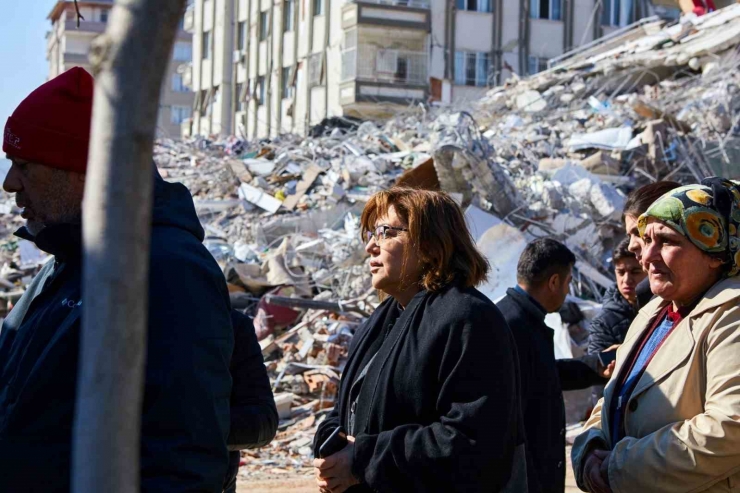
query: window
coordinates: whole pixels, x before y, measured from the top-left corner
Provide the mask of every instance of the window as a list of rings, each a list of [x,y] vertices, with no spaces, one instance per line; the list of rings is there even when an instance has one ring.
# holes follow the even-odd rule
[[[531,75],[547,70],[547,64],[548,58],[542,58],[533,56],[529,56],[528,61],[528,74]]]
[[[309,56],[308,61],[308,71],[307,75],[308,81],[308,86],[312,87],[321,85],[323,80],[323,59],[324,61],[323,53],[314,53]]]
[[[397,57],[397,67],[396,71],[394,75],[396,82],[406,83],[408,78],[408,68],[409,62],[407,58],[401,57]]]
[[[182,123],[191,117],[192,111],[189,106],[172,106],[170,111],[171,117],[171,123],[177,125]]]
[[[246,51],[247,31],[247,24],[244,20],[238,23],[237,30],[237,49],[242,51]]]
[[[257,80],[257,93],[258,105],[261,106],[265,104],[265,94],[266,90],[265,83],[265,76],[259,76]]]
[[[488,53],[482,52],[455,52],[455,84],[460,85],[483,87],[488,86],[488,81],[490,66],[490,61]]]
[[[102,10],[100,14],[100,22],[105,23],[109,22],[108,21],[108,16],[109,14],[108,10]]]
[[[492,12],[492,0],[456,0],[456,5],[458,10],[463,11],[467,11],[484,12],[488,13]]]
[[[312,0],[313,2],[313,12],[314,16],[319,16],[323,15],[323,0]]]
[[[283,4],[283,32],[293,32],[295,0],[285,0]]]
[[[621,0],[603,0],[602,15],[601,23],[605,26],[622,26],[626,25],[626,22],[622,23],[621,14]]]
[[[668,20],[678,20],[681,15],[681,10],[677,8],[673,8],[660,5],[654,5],[655,15],[658,15],[661,19]]]
[[[220,102],[220,94],[219,87],[217,86],[208,91],[208,96],[206,100],[207,105],[206,108],[206,116],[211,116],[213,113],[214,106]]]
[[[208,90],[200,90],[202,91],[197,91],[195,97],[193,107],[194,111],[198,111],[202,116],[204,113],[206,103],[206,99],[208,95]]]
[[[376,57],[376,71],[381,74],[395,74],[398,67],[398,50],[378,50]]]
[[[264,41],[267,39],[269,31],[269,12],[265,11],[260,13],[259,40]]]
[[[291,84],[291,67],[286,67],[282,69],[281,78],[281,95],[283,99],[289,99],[293,97],[293,88]]]
[[[530,16],[533,18],[538,19],[561,20],[561,0],[530,0]]]
[[[243,93],[245,84],[241,83],[237,83],[236,86],[235,91],[236,111],[242,112],[246,110],[246,102]]]
[[[211,49],[211,31],[206,31],[208,32],[203,32],[202,37],[202,59],[207,60],[211,57],[210,53]]]
[[[191,61],[192,57],[192,48],[191,43],[183,42],[175,42],[173,57],[175,61]]]
[[[172,75],[172,92],[188,92],[188,88],[184,86],[183,78],[182,74],[176,73]]]

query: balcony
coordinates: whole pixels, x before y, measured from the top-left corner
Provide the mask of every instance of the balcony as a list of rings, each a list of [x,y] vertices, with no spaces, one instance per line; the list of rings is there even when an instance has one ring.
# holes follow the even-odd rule
[[[340,93],[340,101],[343,106],[352,105],[357,103],[382,101],[392,103],[407,104],[413,101],[426,100],[428,88],[428,75],[429,53],[423,52],[389,49],[380,49],[374,45],[363,45],[343,51]]]
[[[177,66],[177,73],[181,74],[183,83],[185,87],[192,90],[192,78],[193,72],[192,63],[185,63]]]
[[[430,9],[430,2],[427,0],[361,0],[360,4],[361,3],[375,4],[395,6],[402,7],[407,7],[421,9]]]
[[[86,54],[73,53],[65,52],[63,55],[63,63],[69,65],[86,65],[90,63],[88,55]]]
[[[194,5],[192,4],[187,7],[184,15],[183,22],[183,30],[187,32],[192,34],[194,30],[194,18],[195,20],[194,11]]]
[[[105,32],[107,26],[107,22],[85,21],[80,21],[80,25],[77,29],[77,22],[75,19],[65,20],[65,30],[98,34]]]
[[[428,0],[362,0],[345,4],[342,8],[342,26],[344,30],[360,25],[372,25],[392,28],[411,29],[421,30],[426,32],[430,31],[430,8]]]

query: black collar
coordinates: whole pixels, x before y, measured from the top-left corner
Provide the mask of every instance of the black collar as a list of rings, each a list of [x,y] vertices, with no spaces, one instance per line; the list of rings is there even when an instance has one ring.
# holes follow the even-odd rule
[[[41,250],[55,256],[58,260],[63,262],[77,260],[81,259],[82,253],[82,226],[79,224],[58,224],[45,227],[34,237],[25,226],[15,232],[15,236],[33,242]]]
[[[533,297],[528,293],[524,289],[517,285],[513,288],[508,290],[508,294],[515,293],[515,297],[521,302],[525,304],[529,304],[528,311],[535,315],[540,319],[544,321],[546,317],[547,313],[546,309]]]

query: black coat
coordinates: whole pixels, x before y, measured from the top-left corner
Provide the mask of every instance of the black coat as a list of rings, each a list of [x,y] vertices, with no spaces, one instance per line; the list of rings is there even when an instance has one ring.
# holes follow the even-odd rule
[[[141,491],[155,493],[195,491],[218,492],[222,487],[228,463],[229,403],[231,384],[229,365],[234,345],[227,285],[217,263],[202,244],[203,235],[189,191],[180,184],[168,184],[156,175],[148,298],[149,306],[145,384],[142,414],[141,464]],[[72,224],[45,227],[34,239],[38,247],[56,257],[45,266],[5,320],[0,338],[0,492],[49,493],[69,492],[72,424],[76,390],[81,316],[81,228]]]
[[[364,380],[357,403],[353,473],[362,482],[351,491],[391,491],[498,492],[513,480],[512,469],[517,463],[524,467],[523,440],[518,390],[518,375],[514,342],[505,321],[493,303],[474,288],[449,287],[438,293],[419,292],[402,312],[393,298],[385,301],[355,335],[341,382],[338,405],[319,427],[314,442],[315,451],[337,425],[348,427],[350,387],[362,370],[370,348],[387,327],[391,327]],[[523,467],[519,479],[525,481]],[[511,491],[526,491],[525,486]]]
[[[622,344],[629,328],[636,315],[636,310],[620,293],[615,285],[607,291],[601,312],[592,320],[589,329],[588,352],[592,354],[600,352],[615,344]]]
[[[235,344],[230,367],[233,383],[231,395],[231,426],[228,442],[230,452],[229,457],[229,468],[224,485],[224,490],[232,488],[236,482],[240,459],[239,450],[265,446],[273,439],[277,431],[278,415],[260,346],[257,339],[252,321],[248,316],[236,310],[232,310],[231,317],[234,332]]]
[[[497,303],[514,336],[519,357],[522,393],[522,408],[526,435],[528,460],[527,467],[530,492],[542,492],[563,493],[565,486],[565,413],[562,391],[586,388],[605,381],[596,372],[596,357],[588,357],[582,360],[556,360],[554,354],[553,330],[544,323],[545,313],[532,303],[528,296],[514,289],[508,289],[505,297]]]

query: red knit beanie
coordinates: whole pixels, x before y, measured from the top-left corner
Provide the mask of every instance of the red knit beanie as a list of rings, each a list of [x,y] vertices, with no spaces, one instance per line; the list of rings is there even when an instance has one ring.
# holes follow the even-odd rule
[[[7,122],[5,127],[3,143],[3,151],[11,157],[60,169],[84,173],[86,169],[89,143],[94,85],[92,76],[83,69],[75,67],[40,86],[21,102]]]

